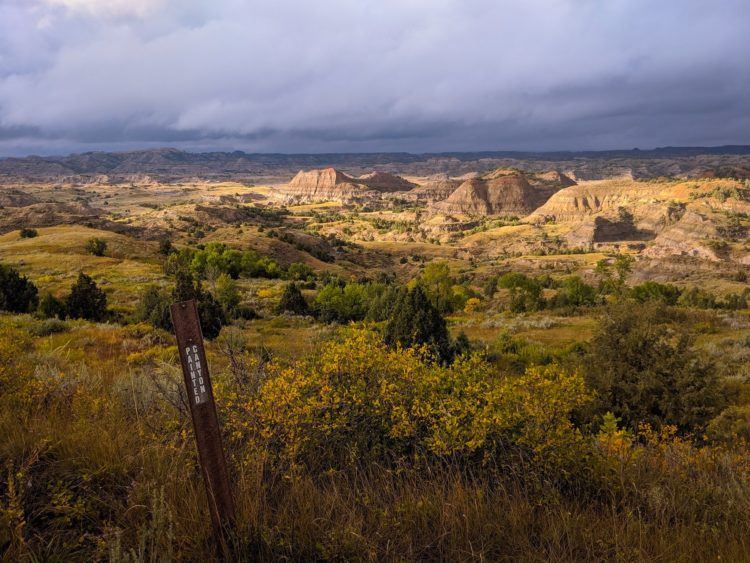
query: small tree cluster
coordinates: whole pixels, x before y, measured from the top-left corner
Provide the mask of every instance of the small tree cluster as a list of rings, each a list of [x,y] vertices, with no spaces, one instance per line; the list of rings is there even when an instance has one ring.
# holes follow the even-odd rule
[[[165,330],[173,330],[170,311],[170,307],[173,302],[179,302],[194,299],[197,304],[203,336],[208,339],[212,339],[218,336],[223,326],[227,324],[227,315],[221,303],[209,292],[203,289],[202,284],[192,276],[190,272],[179,270],[175,277],[175,285],[171,291],[153,286],[147,287],[142,294],[136,310],[135,318],[140,321],[148,322]]]

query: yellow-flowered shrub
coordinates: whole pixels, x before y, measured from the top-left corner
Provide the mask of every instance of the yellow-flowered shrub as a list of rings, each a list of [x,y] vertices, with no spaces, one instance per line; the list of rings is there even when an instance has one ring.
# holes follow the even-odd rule
[[[499,453],[508,448],[521,448],[533,455],[558,458],[578,443],[578,435],[569,419],[572,410],[582,405],[588,398],[581,376],[554,366],[532,368],[520,376],[503,375],[477,355],[459,359],[452,366],[444,367],[429,362],[424,351],[388,349],[376,333],[364,330],[351,330],[341,340],[325,344],[315,358],[288,367],[273,369],[257,395],[228,417],[229,430],[234,437],[242,435],[283,459],[329,468],[360,462],[426,458],[432,456],[463,457]]]

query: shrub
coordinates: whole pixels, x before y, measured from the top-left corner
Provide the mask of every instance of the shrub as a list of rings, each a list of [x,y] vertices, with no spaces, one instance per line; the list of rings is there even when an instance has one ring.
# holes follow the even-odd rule
[[[170,239],[164,238],[159,241],[159,253],[165,256],[168,256],[176,251]]]
[[[698,287],[694,286],[684,291],[680,296],[677,303],[682,306],[701,308],[715,308],[717,305],[716,299],[714,295]]]
[[[107,248],[107,244],[105,240],[100,238],[95,237],[88,240],[86,244],[86,251],[95,256],[104,256]]]
[[[30,228],[22,228],[19,232],[20,238],[24,239],[27,238],[34,238],[38,236],[38,232],[36,229]]]
[[[447,314],[463,307],[465,300],[454,292],[455,281],[450,275],[450,270],[448,266],[445,262],[431,262],[426,265],[421,275],[418,279],[418,283],[423,287],[425,293],[441,314]]]
[[[294,262],[288,266],[286,273],[286,277],[291,280],[298,281],[306,281],[314,278],[314,272],[312,268],[306,264],[298,262]]]
[[[597,297],[597,293],[593,286],[587,284],[578,276],[572,276],[567,278],[563,281],[562,286],[556,295],[554,300],[554,304],[559,307],[573,307],[592,306],[596,304]]]
[[[366,317],[367,320],[378,322],[386,321],[391,317],[394,308],[399,301],[408,290],[403,286],[395,284],[389,284],[381,291],[370,300],[369,308]]]
[[[52,334],[64,332],[68,330],[68,325],[63,321],[57,318],[48,318],[30,327],[29,332],[35,336],[44,337]]]
[[[187,270],[197,278],[206,278],[209,274],[218,275],[224,272],[235,280],[242,275],[252,277],[277,278],[284,272],[277,262],[252,250],[244,250],[232,249],[221,243],[207,243],[205,247],[196,249],[187,247],[173,253],[169,256],[165,266],[166,271],[173,274],[180,270]]]
[[[702,360],[692,348],[694,337],[678,320],[675,313],[660,303],[650,303],[634,308],[631,303],[625,302],[610,306],[606,310],[591,344],[591,351],[585,363],[587,367],[587,382],[596,391],[599,414],[610,411],[629,427],[634,429],[644,422],[653,426],[674,425],[683,431],[699,430],[720,411],[725,401],[715,366]]]
[[[631,292],[632,297],[640,303],[644,303],[648,301],[660,301],[668,305],[675,305],[680,297],[682,291],[677,287],[670,284],[664,284],[652,281],[646,282],[632,287]]]
[[[64,319],[66,315],[66,311],[65,302],[55,297],[51,293],[47,292],[40,301],[39,306],[39,313],[45,318],[53,318]]]
[[[477,311],[481,306],[481,299],[474,297],[467,299],[464,309],[465,312],[470,313]]]
[[[570,460],[579,442],[578,435],[570,421],[571,412],[589,401],[582,376],[553,367],[532,368],[519,377],[508,377],[496,372],[476,355],[460,359],[447,368],[425,360],[423,351],[411,349],[389,349],[371,332],[363,330],[348,331],[344,340],[325,344],[317,357],[277,371],[263,384],[257,398],[249,403],[247,415],[264,439],[266,450],[287,460],[320,470],[373,463],[391,464],[396,462],[446,456],[456,459],[469,459],[483,453],[502,457],[513,447],[554,464]],[[249,425],[237,420],[240,432]]]
[[[288,312],[297,315],[307,315],[309,312],[308,304],[296,283],[292,282],[286,285],[276,309],[278,313]]]
[[[20,275],[18,271],[11,267],[0,264],[0,310],[18,313],[25,313],[33,311],[37,307],[38,299],[38,291],[35,285],[25,276]]]
[[[107,298],[105,293],[101,290],[90,276],[80,272],[76,281],[71,288],[71,291],[66,300],[65,307],[68,316],[72,318],[81,318],[96,321],[101,321],[105,319],[107,315]]]
[[[536,311],[544,308],[545,302],[542,296],[542,287],[537,281],[521,273],[508,273],[498,278],[497,287],[509,290],[510,296],[510,307],[511,311],[515,312]]]
[[[162,289],[154,285],[150,285],[145,288],[141,294],[135,312],[135,320],[139,322],[148,322],[154,326],[169,331],[173,329],[170,310],[171,300],[171,296],[168,290]]]
[[[731,406],[726,409],[709,423],[706,433],[709,438],[716,442],[720,442],[731,444],[741,440],[746,444],[750,444],[750,405],[747,404],[743,405],[735,405]]]

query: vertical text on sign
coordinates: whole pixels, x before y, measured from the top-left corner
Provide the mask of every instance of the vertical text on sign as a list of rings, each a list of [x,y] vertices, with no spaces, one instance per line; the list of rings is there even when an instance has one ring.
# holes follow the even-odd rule
[[[197,345],[193,345],[185,348],[187,363],[191,381],[194,405],[201,404],[207,401],[207,391],[206,384],[204,380],[204,373],[199,354]]]

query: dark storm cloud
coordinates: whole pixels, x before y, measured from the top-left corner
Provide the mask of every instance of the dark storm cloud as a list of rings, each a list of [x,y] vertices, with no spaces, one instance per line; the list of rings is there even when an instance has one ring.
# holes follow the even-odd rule
[[[566,149],[698,144],[750,143],[750,8],[745,0],[389,0],[250,1],[219,0],[0,0],[0,154],[172,145],[198,150],[211,148],[265,151],[364,151],[379,150]]]

